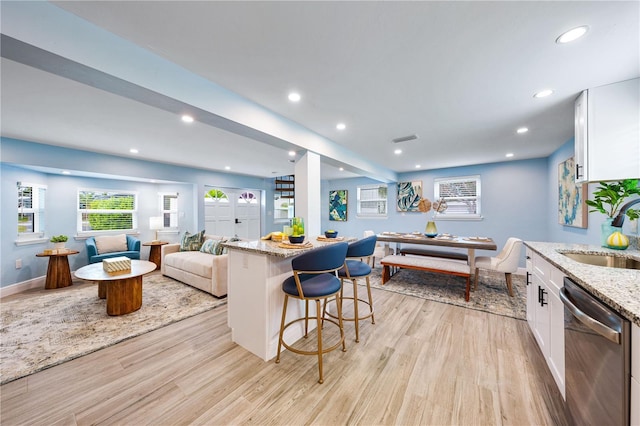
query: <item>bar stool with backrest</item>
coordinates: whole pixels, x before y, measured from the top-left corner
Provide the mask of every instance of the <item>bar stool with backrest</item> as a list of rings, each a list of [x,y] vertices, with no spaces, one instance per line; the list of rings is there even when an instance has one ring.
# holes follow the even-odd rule
[[[359,343],[359,321],[370,317],[373,325],[375,322],[374,311],[369,277],[372,271],[370,264],[370,260],[376,248],[377,236],[374,235],[349,244],[344,267],[337,272],[343,285],[340,295],[340,302],[344,299],[349,300],[353,300],[353,307],[354,313],[353,317],[343,317],[343,321],[354,321],[356,338],[356,343]],[[365,278],[368,295],[368,300],[358,299],[357,279]],[[353,282],[353,297],[343,297],[345,279]],[[360,316],[359,311],[359,301],[369,306],[369,312],[365,315]],[[325,305],[325,314],[335,318],[335,315],[327,311]]]
[[[276,362],[280,363],[280,355],[282,346],[294,353],[305,355],[317,355],[318,359],[319,378],[318,382],[323,384],[323,354],[335,350],[341,345],[342,351],[346,351],[342,314],[340,301],[336,300],[337,310],[337,320],[321,318],[321,299],[326,303],[328,298],[334,297],[338,299],[342,287],[341,282],[337,275],[337,271],[344,266],[348,246],[346,242],[332,244],[306,252],[292,259],[293,276],[289,277],[283,282],[282,287],[285,297],[283,307]],[[309,301],[316,301],[317,341],[317,347],[315,351],[308,351],[295,348],[285,342],[283,336],[286,329],[290,326],[301,321],[305,322],[304,338],[308,336]],[[323,348],[322,333],[322,327],[325,320],[337,325],[340,331],[340,340],[335,344],[327,348]],[[290,297],[305,301],[305,316],[286,323],[287,306]]]

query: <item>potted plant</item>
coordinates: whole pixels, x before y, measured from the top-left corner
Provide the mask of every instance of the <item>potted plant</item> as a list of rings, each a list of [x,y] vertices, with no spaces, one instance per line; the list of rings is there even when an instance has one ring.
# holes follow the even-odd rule
[[[623,205],[626,199],[634,195],[640,195],[640,187],[638,187],[639,179],[625,179],[625,180],[614,182],[600,182],[593,194],[594,200],[586,200],[586,204],[593,208],[588,212],[599,212],[606,215],[607,217],[602,225],[602,246],[608,247],[607,239],[612,233],[621,231],[621,228],[617,228],[612,225],[614,218],[619,215],[626,215],[629,219],[634,220],[640,218],[640,209],[633,209],[627,205]]]
[[[56,235],[58,236],[53,236],[50,238],[50,242],[54,243],[54,247],[55,249],[59,249],[64,248],[66,241],[67,243],[68,237],[65,235]]]

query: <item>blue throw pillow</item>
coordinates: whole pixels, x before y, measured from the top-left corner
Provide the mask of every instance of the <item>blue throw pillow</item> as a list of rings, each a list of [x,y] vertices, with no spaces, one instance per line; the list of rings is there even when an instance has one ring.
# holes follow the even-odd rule
[[[200,252],[206,253],[214,255],[215,253],[216,248],[219,242],[215,240],[210,239],[206,239],[208,240],[205,240],[201,248],[200,247]]]

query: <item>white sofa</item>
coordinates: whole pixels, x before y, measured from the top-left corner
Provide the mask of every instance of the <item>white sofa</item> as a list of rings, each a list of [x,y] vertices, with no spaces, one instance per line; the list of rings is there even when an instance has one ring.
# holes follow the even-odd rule
[[[227,276],[228,254],[215,255],[198,251],[180,251],[180,244],[168,244],[161,247],[162,263],[161,270],[162,274],[175,279],[209,293],[217,297],[222,297],[227,294],[228,280]],[[228,240],[232,237],[227,237],[212,235],[205,235],[205,239]]]

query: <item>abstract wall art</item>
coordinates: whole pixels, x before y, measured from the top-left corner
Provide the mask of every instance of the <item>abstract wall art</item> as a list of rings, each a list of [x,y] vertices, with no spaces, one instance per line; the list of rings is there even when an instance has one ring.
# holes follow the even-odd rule
[[[586,203],[584,198],[587,194],[587,183],[575,183],[575,167],[574,158],[571,157],[558,165],[558,219],[560,224],[573,227],[582,228],[587,228],[587,220],[588,216]]]
[[[331,190],[329,194],[329,219],[332,221],[347,221],[347,190]]]

